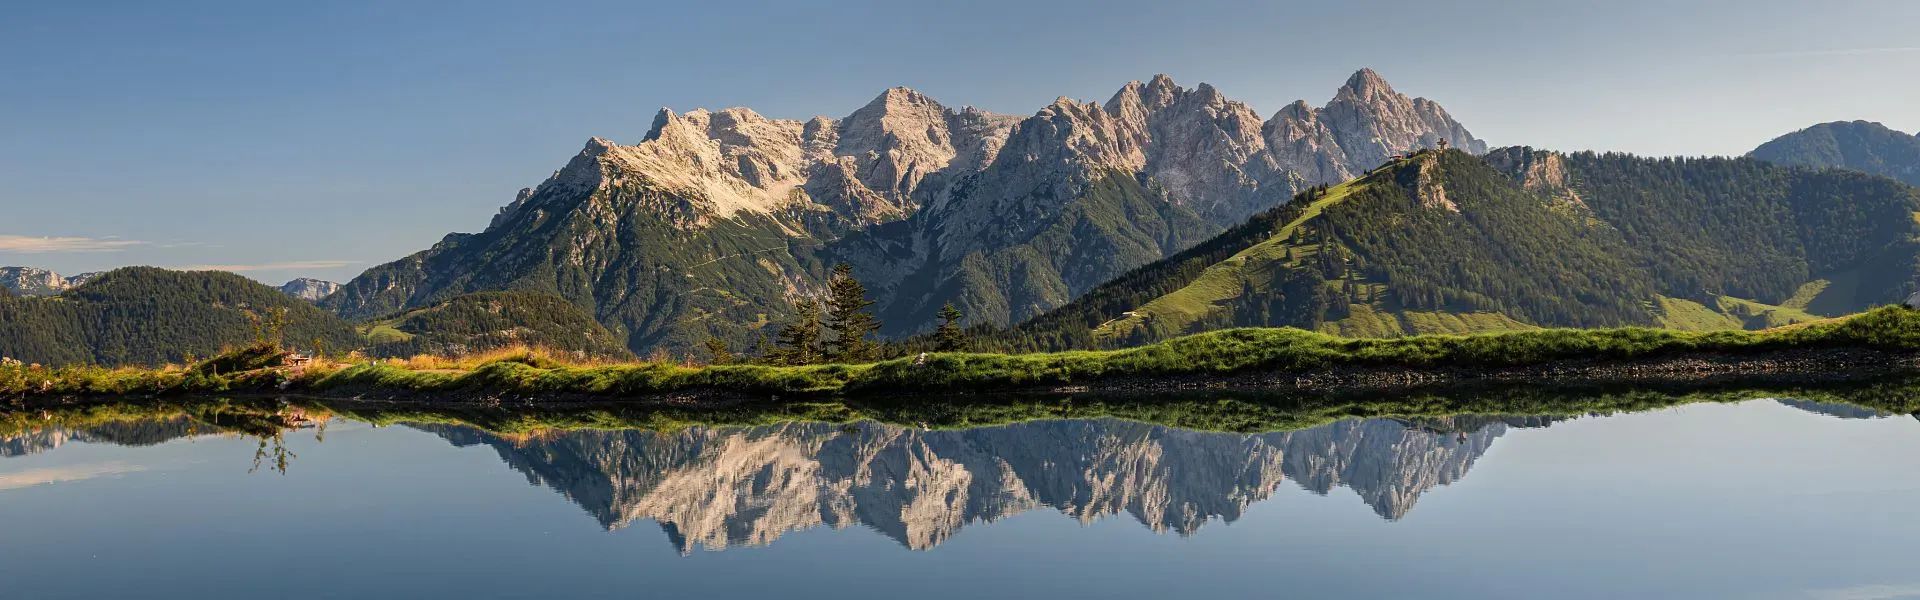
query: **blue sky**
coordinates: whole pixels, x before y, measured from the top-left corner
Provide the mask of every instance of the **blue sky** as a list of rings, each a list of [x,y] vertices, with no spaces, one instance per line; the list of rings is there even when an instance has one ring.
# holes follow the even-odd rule
[[[843,116],[891,85],[912,86],[946,103],[1027,115],[1059,96],[1103,100],[1126,81],[1166,72],[1187,86],[1205,80],[1266,115],[1299,97],[1320,105],[1354,69],[1372,66],[1403,92],[1433,98],[1491,144],[1665,155],[1740,154],[1774,136],[1821,121],[1868,119],[1910,132],[1920,129],[1920,2],[1640,2],[1045,2],[460,2],[125,2],[12,4],[0,31],[0,265],[37,265],[70,273],[130,264],[230,268],[270,282],[303,275],[345,280],[362,269],[426,247],[450,231],[476,231],[520,188],[535,185],[595,135],[636,142],[658,108],[748,106],[774,117]]]

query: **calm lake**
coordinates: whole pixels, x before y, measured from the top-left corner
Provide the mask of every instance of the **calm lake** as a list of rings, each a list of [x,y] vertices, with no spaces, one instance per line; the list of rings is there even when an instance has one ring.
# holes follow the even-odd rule
[[[1254,434],[1197,431],[1116,419],[1046,420],[963,429],[805,422],[739,427],[541,430],[503,435],[463,424],[362,421],[338,415],[301,415],[279,434],[250,434],[184,415],[21,428],[0,437],[0,598],[694,597],[915,598],[1419,597],[1424,598],[1920,598],[1920,420],[1844,404],[1755,399],[1597,416],[1476,416],[1352,419],[1296,430]]]

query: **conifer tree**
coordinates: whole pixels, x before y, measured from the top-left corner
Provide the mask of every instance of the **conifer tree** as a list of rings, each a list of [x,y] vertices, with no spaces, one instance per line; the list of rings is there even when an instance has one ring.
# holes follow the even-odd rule
[[[872,359],[876,347],[867,337],[879,328],[879,323],[875,317],[865,310],[874,303],[866,299],[865,287],[853,276],[851,266],[843,263],[835,267],[830,278],[826,310],[826,325],[835,335],[826,345],[826,358],[839,362],[854,362]]]
[[[717,365],[723,365],[728,364],[734,361],[734,355],[726,342],[717,337],[709,337],[704,344],[710,356],[710,364]]]
[[[941,322],[934,334],[935,350],[945,352],[959,351],[966,346],[966,335],[958,323],[965,316],[962,312],[950,303],[944,305],[937,315]]]
[[[819,362],[821,355],[820,341],[822,336],[821,319],[821,308],[819,302],[809,298],[795,303],[795,321],[783,327],[778,336],[779,347],[771,358],[776,362],[792,365],[804,365]]]

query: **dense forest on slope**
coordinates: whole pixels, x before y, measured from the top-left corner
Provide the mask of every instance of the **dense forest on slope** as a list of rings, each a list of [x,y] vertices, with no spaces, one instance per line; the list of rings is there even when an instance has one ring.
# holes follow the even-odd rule
[[[930,327],[939,308],[951,302],[978,323],[1014,323],[1035,317],[1137,266],[1148,263],[1203,240],[1219,231],[1192,211],[1170,201],[1153,183],[1126,173],[1111,171],[1093,175],[1069,197],[1054,197],[1055,190],[1044,189],[1005,208],[991,211],[995,218],[980,231],[978,244],[958,256],[939,256],[921,277],[900,282],[880,309],[881,322],[893,324],[884,333],[912,334]],[[834,258],[867,250],[844,241],[829,248]],[[890,267],[869,262],[868,274]]]
[[[1837,309],[1897,301],[1897,283],[1914,281],[1915,236],[1920,234],[1914,216],[1920,205],[1913,189],[1886,178],[1850,172],[1789,169],[1745,159],[1649,159],[1617,154],[1578,153],[1566,156],[1577,189],[1595,215],[1619,231],[1667,295],[1698,300],[1727,295],[1775,305],[1786,301],[1812,280],[1826,279],[1836,284],[1824,292],[1859,299],[1833,303]]]
[[[378,321],[368,326],[368,352],[376,356],[410,356],[418,354],[459,355],[517,346],[529,346],[570,353],[583,357],[631,359],[632,355],[617,339],[582,309],[563,298],[550,294],[527,292],[484,292],[455,297],[447,302]]]
[[[288,344],[305,348],[318,343],[338,351],[359,347],[360,337],[350,324],[305,302],[241,276],[222,272],[180,272],[147,267],[129,267],[105,273],[78,287],[52,297],[0,297],[0,356],[46,364],[152,364],[181,361],[190,355],[202,357],[252,342],[284,314],[278,334]]]
[[[1768,326],[1854,312],[1903,299],[1920,276],[1920,193],[1889,179],[1854,173],[1786,168],[1746,159],[1648,159],[1622,155],[1556,154],[1517,148],[1493,151],[1485,160],[1456,151],[1419,153],[1347,184],[1314,191],[1194,249],[1129,273],[1061,308],[994,337],[996,345],[1030,349],[1119,346],[1221,327],[1287,325],[1348,335],[1462,332],[1552,326],[1661,325],[1693,329]]]
[[[1841,121],[1821,124],[1776,138],[1756,148],[1749,156],[1757,159],[1784,165],[1846,169],[1893,178],[1911,185],[1920,186],[1920,137],[1891,129],[1879,123],[1864,121]]]

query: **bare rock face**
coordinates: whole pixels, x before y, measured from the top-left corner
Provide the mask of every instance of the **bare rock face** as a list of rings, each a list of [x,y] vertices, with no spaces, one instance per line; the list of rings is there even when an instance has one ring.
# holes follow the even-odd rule
[[[818,527],[868,526],[913,549],[929,549],[953,537],[962,527],[1047,507],[1084,522],[1123,513],[1154,531],[1190,535],[1212,520],[1232,522],[1288,479],[1316,494],[1349,487],[1382,518],[1401,519],[1424,491],[1457,481],[1509,426],[1545,426],[1550,418],[1481,419],[1351,420],[1304,430],[1253,435],[1191,431],[1117,420],[1047,421],[956,431],[927,431],[870,423],[846,426],[802,422],[755,428],[697,428],[676,432],[582,430],[513,438],[461,427],[420,425],[458,445],[489,445],[532,482],[555,488],[612,530],[644,519],[657,522],[680,551],[770,544],[787,533]]]
[[[1589,210],[1586,202],[1575,187],[1564,156],[1556,152],[1535,150],[1528,147],[1509,147],[1492,150],[1486,156],[1487,163],[1519,181],[1525,189],[1543,194],[1557,203],[1584,211]]]
[[[86,272],[71,276],[67,278],[67,283],[70,288],[84,285],[98,276],[103,274],[103,271],[96,271],[92,272]]]
[[[1387,156],[1419,149],[1438,147],[1440,140],[1445,139],[1453,146],[1475,154],[1484,154],[1487,148],[1484,142],[1476,139],[1436,103],[1424,98],[1410,98],[1397,92],[1378,74],[1370,69],[1363,69],[1351,77],[1328,105],[1319,111],[1319,118],[1326,122],[1348,163],[1365,169],[1383,162]]]
[[[44,296],[57,294],[78,284],[52,271],[28,267],[0,267],[0,288],[21,296]]]
[[[1434,153],[1424,153],[1417,160],[1417,181],[1414,191],[1414,196],[1422,207],[1444,210],[1456,213],[1460,212],[1458,205],[1448,198],[1442,175],[1439,172],[1438,155]]]
[[[1168,189],[1171,195],[1211,222],[1230,224],[1258,211],[1256,197],[1270,183],[1291,191],[1291,180],[1279,171],[1279,165],[1267,151],[1260,118],[1248,105],[1226,99],[1218,90],[1204,83],[1191,90],[1181,89],[1168,77],[1160,74],[1144,85],[1130,82],[1107,103],[1107,111],[1128,121],[1130,128],[1143,132],[1140,145],[1147,149],[1144,171]]]
[[[1371,69],[1356,73],[1323,109],[1296,102],[1263,123],[1254,110],[1206,84],[1187,90],[1165,75],[1125,85],[1102,106],[1063,98],[1025,119],[966,108],[956,111],[915,90],[893,87],[841,120],[818,117],[805,121],[771,119],[744,108],[679,113],[663,108],[642,140],[628,147],[595,137],[583,154],[599,164],[571,164],[548,183],[595,190],[622,179],[644,180],[660,191],[682,196],[712,219],[744,213],[775,214],[798,207],[832,211],[849,217],[855,225],[872,225],[911,216],[926,204],[950,204],[960,180],[1022,175],[1051,183],[1102,168],[1150,176],[1171,198],[1223,228],[1284,200],[1306,185],[1342,181],[1381,163],[1388,156],[1436,146],[1444,139],[1469,152],[1484,153],[1487,148],[1434,102],[1399,94]],[[991,172],[1008,149],[1011,161],[1049,165],[1053,172]],[[524,190],[504,214],[538,190]],[[1023,190],[1028,182],[1012,182],[1001,187]]]
[[[778,215],[796,210],[831,211],[857,226],[897,220],[910,214],[935,190],[991,160],[1016,119],[967,108],[956,112],[915,90],[893,87],[841,121],[818,117],[805,121],[770,119],[744,107],[712,111],[701,109],[681,114],[663,108],[640,143],[628,146],[597,139],[588,148],[599,165],[580,165],[563,183],[596,190],[624,179],[644,181],[656,190],[686,198],[705,218],[694,220],[694,226],[743,213]]]
[[[341,285],[334,282],[308,278],[297,278],[280,286],[280,291],[290,296],[311,302],[316,302],[338,290]]]

